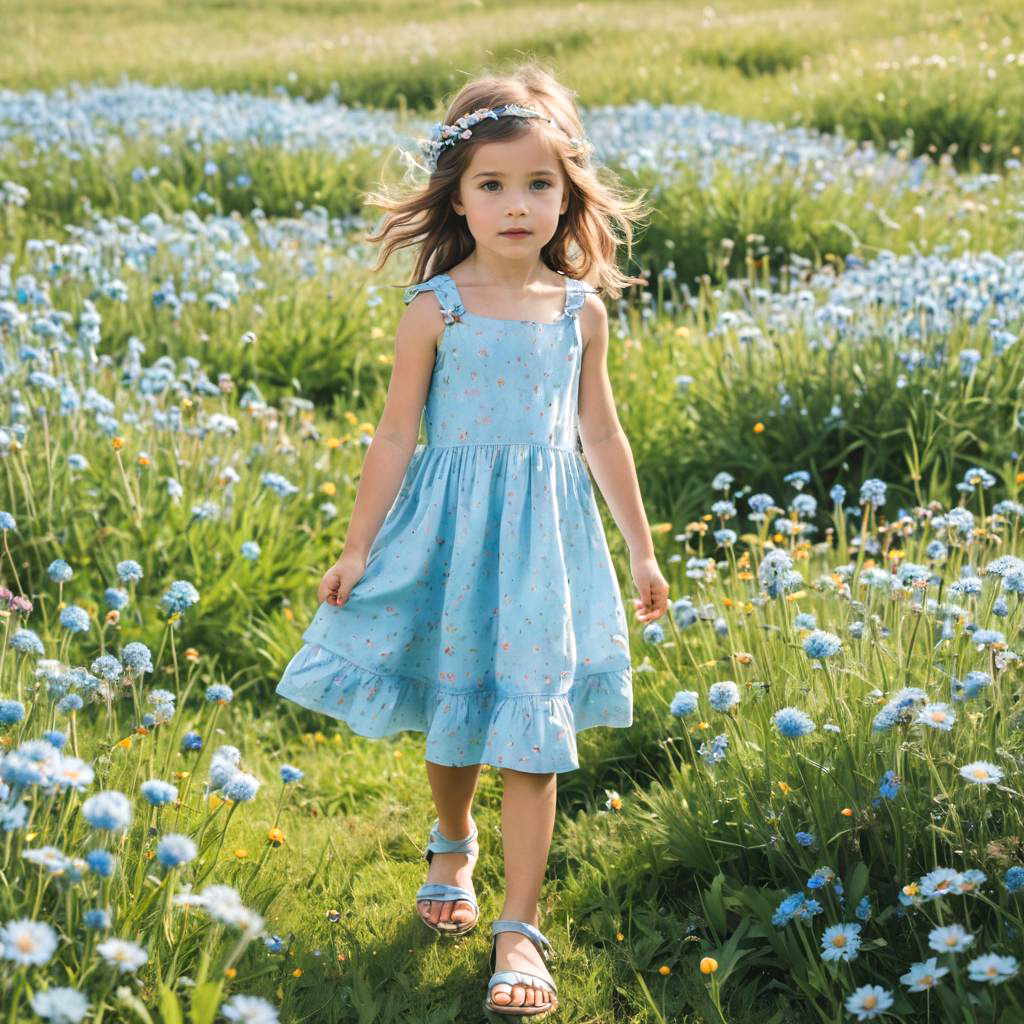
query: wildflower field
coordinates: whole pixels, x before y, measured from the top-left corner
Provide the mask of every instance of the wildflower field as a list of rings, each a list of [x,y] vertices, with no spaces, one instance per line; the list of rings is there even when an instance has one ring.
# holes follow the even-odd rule
[[[370,741],[277,698],[272,690],[316,608],[316,584],[340,550],[360,466],[384,401],[408,260],[372,277],[365,192],[405,173],[401,153],[426,133],[465,69],[536,54],[577,91],[595,154],[654,205],[631,266],[649,282],[610,305],[609,371],[670,592],[670,615],[633,632],[634,726],[579,734],[580,770],[559,776],[559,810],[541,913],[566,1022],[832,1024],[853,1020],[1014,1024],[1024,1021],[1024,494],[1024,35],[1013,3],[899,4],[883,19],[870,4],[461,5],[156,5],[0,5],[9,32],[0,70],[0,1013],[5,1022],[477,1022],[486,980],[487,928],[441,946],[415,918],[432,809],[418,733]],[[482,846],[474,881],[485,922],[501,908],[500,777],[485,766],[474,811]],[[600,502],[625,599],[632,595],[627,551]]]

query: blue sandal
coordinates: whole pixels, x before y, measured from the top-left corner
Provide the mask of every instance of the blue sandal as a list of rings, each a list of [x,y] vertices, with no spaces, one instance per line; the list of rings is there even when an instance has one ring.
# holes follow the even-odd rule
[[[423,884],[416,893],[417,915],[430,929],[444,935],[464,935],[475,927],[479,918],[479,907],[473,894],[462,887],[432,882]],[[475,915],[471,920],[460,924],[440,921],[435,924],[425,918],[419,912],[418,903],[423,900],[446,902],[466,901],[472,905]],[[460,853],[473,854],[471,843],[476,839],[478,834],[475,822],[469,835],[463,839],[451,840],[444,837],[439,828],[439,819],[436,819],[431,829],[425,853],[425,858],[429,864],[432,860],[434,853]]]
[[[535,927],[525,922],[501,919],[492,923],[492,943],[489,965],[492,974],[488,984],[488,991],[483,1006],[485,1010],[495,1014],[525,1016],[535,1016],[546,1015],[558,1009],[557,991],[554,983],[533,974],[510,970],[495,972],[496,960],[496,935],[502,932],[515,931],[526,935],[535,945],[546,967],[552,954],[552,948],[548,939]],[[545,1006],[513,1005],[500,1005],[492,1002],[492,990],[498,984],[527,986],[547,992],[551,995],[550,1004]]]

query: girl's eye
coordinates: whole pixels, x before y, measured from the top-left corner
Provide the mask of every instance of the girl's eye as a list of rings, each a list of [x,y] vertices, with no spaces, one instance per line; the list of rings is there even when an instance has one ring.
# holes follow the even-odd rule
[[[480,187],[486,190],[493,191],[487,187],[491,185],[499,185],[500,183],[493,181],[487,181]],[[543,184],[547,189],[551,187],[550,183],[544,180],[538,179],[533,182],[533,184]]]

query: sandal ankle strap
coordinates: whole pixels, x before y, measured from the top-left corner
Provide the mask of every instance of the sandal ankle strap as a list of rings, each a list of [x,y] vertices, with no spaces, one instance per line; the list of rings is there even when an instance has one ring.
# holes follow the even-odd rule
[[[472,842],[477,838],[478,832],[475,822],[472,823],[471,832],[465,838],[454,840],[446,838],[441,832],[439,826],[439,819],[435,819],[430,831],[429,839],[426,848],[428,862],[432,853],[464,853],[469,854],[473,853],[471,846]]]
[[[526,922],[504,919],[493,921],[491,926],[492,932],[492,938],[502,932],[514,931],[525,935],[532,940],[544,960],[553,958],[553,948],[549,940],[535,927]]]

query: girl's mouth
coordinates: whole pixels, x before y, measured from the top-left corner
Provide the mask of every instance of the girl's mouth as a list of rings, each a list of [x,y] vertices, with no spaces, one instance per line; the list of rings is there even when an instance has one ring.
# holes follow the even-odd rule
[[[505,231],[500,233],[506,237],[524,237],[531,233],[524,230],[513,230],[511,231]]]

